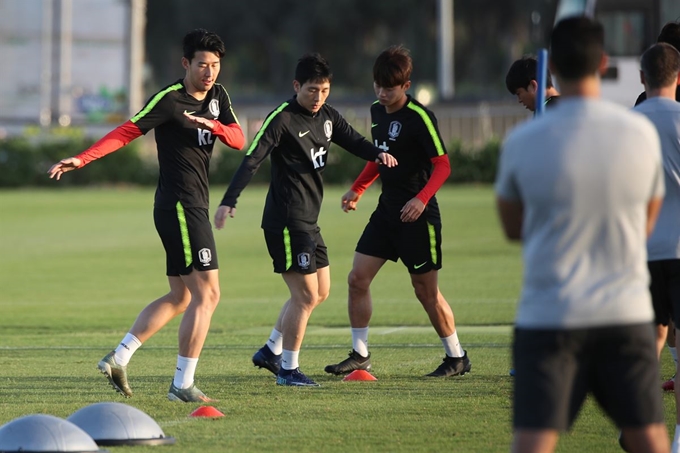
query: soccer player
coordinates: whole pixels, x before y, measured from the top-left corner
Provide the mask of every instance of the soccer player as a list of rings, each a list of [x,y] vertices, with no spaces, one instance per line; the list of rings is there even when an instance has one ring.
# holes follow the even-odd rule
[[[657,40],[658,43],[667,43],[673,46],[676,50],[680,51],[680,22],[670,22],[665,24],[660,33]],[[648,98],[645,90],[638,97],[635,103],[636,106]],[[680,82],[676,88],[675,97],[676,101],[680,101]]]
[[[671,45],[680,52],[680,22],[668,22],[662,29],[657,40],[658,43],[667,43]],[[662,335],[667,331],[666,342],[670,353],[674,361],[675,368],[678,364],[678,354],[675,345],[676,341],[675,336],[675,329],[673,325],[673,320],[669,318],[667,328],[661,324],[658,324],[658,335]],[[675,374],[670,378],[662,383],[662,388],[667,391],[674,391],[675,385]],[[648,98],[645,90],[636,98],[636,106]],[[675,93],[675,100],[680,102],[680,84],[677,85]]]
[[[536,108],[535,103],[538,86],[537,77],[537,59],[532,56],[525,56],[512,64],[506,76],[506,86],[509,92],[517,97],[519,103],[532,112],[535,112]],[[552,107],[557,101],[559,97],[559,93],[553,85],[550,73],[548,71],[546,79],[545,105]]]
[[[503,146],[495,188],[500,218],[506,237],[523,243],[524,281],[515,322],[513,357],[515,369],[513,412],[513,452],[549,452],[555,449],[560,432],[570,428],[587,394],[591,391],[602,408],[622,431],[622,440],[630,452],[666,452],[670,449],[658,385],[659,373],[646,259],[646,240],[653,228],[664,196],[664,180],[659,136],[648,118],[600,99],[600,72],[606,68],[603,26],[587,17],[572,17],[559,21],[550,38],[549,66],[561,90],[560,103],[540,117],[511,131]]]
[[[663,162],[666,193],[656,226],[647,243],[648,266],[651,278],[650,286],[657,327],[657,349],[660,355],[665,339],[665,329],[672,317],[675,326],[680,325],[680,229],[677,224],[680,217],[680,104],[675,99],[677,86],[680,82],[680,52],[668,43],[658,43],[649,48],[641,57],[641,79],[645,87],[646,99],[634,109],[649,118],[655,126],[660,137]],[[679,452],[680,446],[680,388],[674,386],[676,390],[676,428],[672,446],[674,452]],[[676,330],[675,340],[677,346],[680,336]]]
[[[208,167],[216,137],[231,148],[240,149],[245,145],[245,138],[232,108],[228,93],[222,85],[216,82],[225,48],[220,36],[202,29],[196,29],[184,36],[182,65],[186,71],[184,77],[153,95],[140,112],[77,156],[61,160],[50,168],[49,177],[59,179],[63,173],[79,168],[120,148],[150,130],[155,128],[160,173],[154,207],[154,222],[166,252],[166,271],[171,291],[145,307],[119,345],[99,362],[98,367],[117,391],[127,397],[132,395],[127,376],[127,365],[135,351],[149,338],[176,316],[184,313],[179,329],[179,351],[175,375],[168,393],[169,400],[189,402],[211,400],[194,385],[195,369],[209,328],[211,317],[220,299],[217,256],[209,216]]]
[[[392,46],[381,53],[375,61],[373,69],[374,88],[378,101],[371,106],[372,135],[375,145],[390,152],[401,163],[398,167],[388,168],[369,162],[347,193],[342,196],[342,209],[346,212],[354,210],[362,194],[370,184],[380,177],[382,182],[382,190],[377,207],[357,244],[352,269],[349,275],[348,307],[353,347],[348,358],[338,364],[328,365],[324,371],[338,375],[361,369],[369,371],[371,367],[368,340],[369,323],[372,313],[370,284],[387,260],[395,261],[400,258],[409,273],[416,296],[426,312],[445,349],[445,358],[438,368],[427,376],[440,377],[462,375],[471,370],[471,364],[459,341],[451,308],[438,289],[438,271],[442,266],[441,235],[441,218],[435,194],[450,174],[450,163],[440,136],[434,114],[406,93],[411,85],[412,60],[408,50],[401,46]]]
[[[269,340],[252,358],[254,365],[269,370],[277,376],[277,384],[287,386],[319,386],[299,369],[299,353],[309,317],[315,307],[327,298],[330,287],[329,257],[317,222],[323,196],[322,174],[327,163],[329,147],[333,142],[359,157],[391,167],[398,163],[394,157],[373,145],[353,129],[335,109],[325,103],[330,91],[332,76],[328,62],[318,54],[306,54],[298,62],[293,83],[295,96],[280,105],[268,115],[249,148],[243,161],[233,178],[215,215],[215,224],[218,229],[223,227],[228,216],[234,217],[237,199],[266,157],[271,156],[271,179],[261,224],[275,272],[281,274],[290,292],[290,297],[283,306]]]

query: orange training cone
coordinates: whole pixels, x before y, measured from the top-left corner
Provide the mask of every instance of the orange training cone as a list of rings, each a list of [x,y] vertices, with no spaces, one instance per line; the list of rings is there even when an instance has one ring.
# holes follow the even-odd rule
[[[215,418],[222,417],[225,415],[215,408],[211,406],[201,406],[190,414],[191,417],[200,417]]]
[[[364,370],[355,370],[346,376],[342,381],[377,381],[377,378],[372,375],[368,372]]]

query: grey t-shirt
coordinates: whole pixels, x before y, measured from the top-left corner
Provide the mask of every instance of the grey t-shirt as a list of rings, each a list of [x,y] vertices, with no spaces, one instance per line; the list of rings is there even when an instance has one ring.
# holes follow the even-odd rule
[[[666,191],[661,211],[654,230],[647,243],[648,260],[652,261],[672,259],[680,259],[680,102],[666,98],[658,97],[653,97],[638,105],[634,110],[648,117],[656,127],[661,143]]]
[[[503,146],[495,191],[500,199],[522,202],[524,209],[522,232],[524,271],[523,287],[516,319],[517,327],[540,329],[564,329],[631,324],[652,321],[653,313],[648,287],[649,277],[646,264],[646,226],[648,201],[664,195],[663,173],[659,138],[653,125],[643,116],[611,103],[597,99],[563,97],[558,105],[540,117],[511,130]]]

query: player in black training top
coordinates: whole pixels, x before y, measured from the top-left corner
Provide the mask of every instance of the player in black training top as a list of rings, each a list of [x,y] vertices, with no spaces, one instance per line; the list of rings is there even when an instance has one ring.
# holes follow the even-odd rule
[[[512,64],[506,75],[506,86],[509,92],[517,97],[519,103],[532,112],[536,112],[536,107],[535,103],[538,86],[537,77],[537,59],[533,56],[525,56]],[[544,106],[551,107],[557,103],[559,97],[559,93],[553,85],[550,73],[546,71],[546,85]]]
[[[325,103],[330,91],[332,77],[328,63],[319,54],[307,54],[298,61],[293,87],[297,94],[270,113],[251,144],[241,165],[234,176],[215,215],[215,224],[218,229],[223,227],[227,216],[234,216],[237,199],[265,158],[271,157],[271,180],[261,223],[275,272],[281,274],[290,291],[290,298],[284,305],[267,344],[252,357],[254,365],[268,369],[277,376],[277,384],[295,386],[318,386],[299,370],[298,358],[308,319],[314,308],[327,298],[330,286],[330,277],[328,255],[317,221],[323,196],[322,174],[327,163],[329,147],[333,142],[365,160],[381,162],[386,168],[396,166],[396,160],[389,154],[378,149],[353,129],[335,109]]]
[[[198,28],[184,36],[182,65],[186,76],[152,96],[140,112],[79,155],[62,160],[49,169],[50,177],[59,179],[63,173],[79,168],[120,148],[150,130],[155,128],[160,174],[155,197],[154,223],[166,251],[170,292],[150,304],[140,313],[132,327],[117,348],[99,362],[98,367],[117,391],[127,397],[133,395],[127,377],[127,365],[132,355],[143,343],[177,315],[184,313],[179,329],[179,351],[175,375],[168,394],[169,399],[175,401],[211,401],[194,384],[194,375],[198,359],[208,332],[211,318],[220,298],[217,256],[209,216],[208,168],[216,137],[233,149],[242,149],[245,139],[232,108],[229,97],[224,87],[216,82],[220,69],[220,59],[225,55],[225,46],[218,35]]]
[[[342,198],[342,208],[346,212],[356,209],[356,205],[365,189],[379,177],[382,183],[382,190],[377,207],[357,244],[352,269],[348,277],[349,287],[348,309],[352,333],[353,348],[348,358],[337,364],[326,366],[326,372],[338,375],[361,369],[370,371],[371,367],[368,345],[368,328],[372,312],[370,284],[387,260],[396,261],[400,259],[409,272],[416,296],[427,313],[432,324],[443,343],[446,355],[442,364],[427,376],[444,377],[464,374],[470,371],[471,364],[458,339],[452,310],[438,289],[438,271],[442,266],[441,235],[441,218],[435,194],[450,174],[450,163],[439,133],[434,114],[406,93],[411,85],[412,60],[408,49],[401,46],[393,46],[380,53],[373,66],[374,89],[378,99],[371,107],[371,128],[374,144],[393,155],[399,162],[399,166],[394,168],[379,167],[370,161],[350,189]]]

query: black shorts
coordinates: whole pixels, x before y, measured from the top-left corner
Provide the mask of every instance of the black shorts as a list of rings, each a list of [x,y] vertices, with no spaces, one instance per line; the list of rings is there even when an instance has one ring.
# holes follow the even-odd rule
[[[359,240],[355,250],[359,253],[393,261],[401,260],[411,274],[422,274],[434,270],[442,269],[441,234],[441,223],[431,225],[423,216],[414,222],[400,222],[388,221],[380,211],[375,211],[372,215]]]
[[[571,427],[587,394],[591,392],[604,410],[619,428],[635,428],[654,423],[664,423],[664,416],[659,381],[658,360],[656,356],[655,331],[651,323],[630,325],[566,330],[537,330],[516,328],[513,349],[513,357],[515,366],[513,423],[514,429],[553,429],[565,431]]]
[[[680,326],[680,260],[676,259],[668,259],[670,260],[648,261],[648,266],[651,278],[650,289],[655,315],[655,322],[659,325],[668,325],[671,318],[676,326]]]
[[[218,269],[218,265],[215,242],[209,217],[208,209],[198,208],[183,208],[178,201],[176,209],[166,209],[154,208],[154,223],[166,252],[167,268],[166,272],[168,276],[189,275],[194,268],[201,271]]]
[[[273,261],[274,273],[283,273],[287,271],[293,271],[302,274],[312,274],[321,268],[329,266],[327,248],[318,228],[312,231],[290,231],[286,228],[282,231],[264,230],[265,239],[269,253]]]

